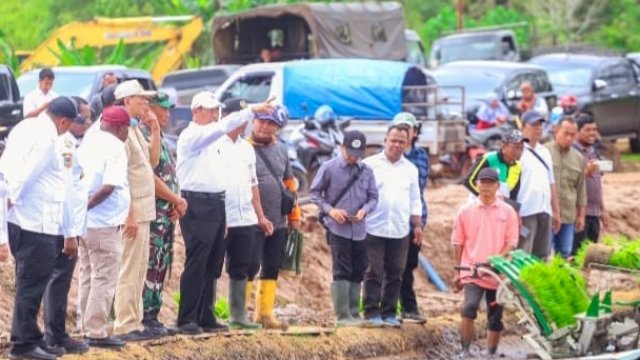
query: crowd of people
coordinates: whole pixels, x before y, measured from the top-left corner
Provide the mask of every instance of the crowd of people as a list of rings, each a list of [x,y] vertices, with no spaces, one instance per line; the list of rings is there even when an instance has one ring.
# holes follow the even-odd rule
[[[235,329],[286,329],[274,316],[278,277],[288,232],[299,229],[301,213],[296,200],[297,186],[285,146],[276,140],[276,134],[287,122],[286,110],[270,101],[250,106],[234,98],[221,103],[209,91],[197,93],[191,101],[192,120],[179,136],[175,155],[164,140],[163,129],[169,124],[169,111],[174,105],[166,94],[144,90],[135,79],[115,84],[107,73],[102,94],[90,102],[51,93],[52,71],[42,70],[39,88],[30,101],[30,117],[20,122],[10,133],[0,164],[0,214],[6,218],[0,229],[0,260],[7,260],[9,249],[16,262],[16,290],[9,357],[13,359],[53,359],[65,353],[84,353],[91,347],[123,348],[124,344],[178,333],[191,335]],[[399,327],[401,321],[423,323],[413,287],[413,271],[417,265],[428,213],[425,191],[429,169],[429,154],[416,144],[421,128],[414,115],[401,111],[387,129],[383,151],[365,158],[366,138],[360,131],[346,131],[339,156],[322,164],[310,188],[310,199],[318,206],[332,258],[332,296],[337,326]],[[522,113],[523,128],[506,134],[501,149],[487,154],[473,166],[464,183],[471,194],[456,216],[451,237],[456,264],[467,267],[486,262],[491,255],[505,255],[517,247],[544,259],[553,251],[569,258],[586,238],[597,242],[601,223],[608,223],[602,199],[600,156],[594,148],[598,132],[592,113],[564,117],[556,124],[552,143],[540,144],[545,116],[534,109]],[[464,293],[461,330],[463,351],[468,352],[480,302],[484,296],[488,304],[489,354],[496,352],[502,328],[502,307],[495,301],[497,282],[475,276],[473,271],[459,270],[454,282]],[[158,316],[163,303],[163,287],[173,260],[174,232],[179,224],[184,241],[186,257],[180,280],[179,308],[175,327],[161,323]],[[79,269],[78,319],[82,340],[69,337],[65,324],[68,295],[77,261]],[[229,277],[230,323],[222,323],[212,310],[224,267]],[[255,289],[255,319],[249,319],[245,311]],[[36,318],[44,302],[44,334]],[[361,298],[365,314],[359,315]],[[250,136],[244,136],[251,122]]]

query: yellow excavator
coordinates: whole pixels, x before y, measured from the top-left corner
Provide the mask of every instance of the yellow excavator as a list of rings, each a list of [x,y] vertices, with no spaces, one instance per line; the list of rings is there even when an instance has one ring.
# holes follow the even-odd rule
[[[167,72],[178,69],[182,63],[183,56],[189,52],[203,29],[203,22],[201,18],[196,16],[169,16],[165,17],[96,18],[87,22],[72,22],[58,29],[46,40],[37,47],[21,64],[21,72],[25,72],[35,67],[48,66],[56,66],[59,62],[55,53],[58,49],[57,42],[59,40],[66,45],[71,44],[72,40],[77,48],[87,46],[93,47],[116,46],[121,39],[126,44],[135,44],[151,42],[166,42],[166,46],[158,58],[150,71],[153,79],[158,83]],[[180,27],[175,25],[181,23]]]

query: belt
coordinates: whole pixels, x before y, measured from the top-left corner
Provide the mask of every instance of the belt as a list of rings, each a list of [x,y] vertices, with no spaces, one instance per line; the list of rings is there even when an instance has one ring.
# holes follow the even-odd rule
[[[207,192],[199,192],[183,190],[182,189],[181,193],[183,197],[188,198],[207,199],[224,201],[225,199],[225,192],[219,192],[215,193]]]

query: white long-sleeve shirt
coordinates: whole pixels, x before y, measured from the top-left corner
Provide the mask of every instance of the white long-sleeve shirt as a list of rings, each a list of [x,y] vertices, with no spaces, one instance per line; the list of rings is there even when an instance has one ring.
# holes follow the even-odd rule
[[[105,185],[115,186],[113,192],[105,199],[87,212],[87,227],[92,229],[118,226],[123,224],[128,214],[131,201],[131,197],[127,174],[128,162],[124,143],[110,133],[98,129],[91,136],[90,141],[84,141],[79,149],[79,159],[85,173],[83,184],[87,192],[87,198],[92,196]]]
[[[62,235],[67,238],[81,236],[83,231],[84,220],[74,215],[78,198],[71,193],[77,185],[78,177],[74,178],[72,170],[77,161],[75,141],[63,136],[59,136],[54,124],[47,114],[43,113],[37,118],[25,119],[14,128],[8,137],[5,152],[0,163],[0,171],[7,179],[9,186],[9,197],[13,206],[8,210],[8,221],[16,224],[24,230],[51,235]]]
[[[378,202],[376,207],[366,218],[367,233],[376,236],[386,238],[402,238],[408,235],[410,230],[410,216],[422,216],[422,209],[417,168],[408,160],[404,156],[394,163],[390,162],[383,151],[362,161],[372,168],[378,190]]]
[[[219,166],[222,162],[218,141],[223,136],[253,119],[253,112],[250,108],[229,114],[217,122],[202,125],[192,122],[181,132],[177,142],[177,162],[176,166],[178,181],[182,190],[198,192],[217,193],[225,190],[225,174],[221,172]]]
[[[228,227],[235,227],[257,225],[258,219],[252,201],[253,200],[252,187],[259,185],[256,173],[256,156],[254,148],[245,140],[239,137],[235,142],[226,135],[220,141],[220,149],[224,164],[219,170],[225,174],[226,181],[225,192],[226,222]]]
[[[23,101],[23,112],[24,116],[33,111],[37,109],[45,103],[50,101],[58,97],[60,95],[52,90],[48,91],[45,95],[39,87],[36,87],[35,89],[25,95]]]

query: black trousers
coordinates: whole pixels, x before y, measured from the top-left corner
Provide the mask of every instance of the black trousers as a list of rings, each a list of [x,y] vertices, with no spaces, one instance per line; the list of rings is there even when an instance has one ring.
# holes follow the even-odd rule
[[[368,265],[364,277],[364,294],[365,316],[368,319],[380,315],[384,318],[389,317],[395,317],[397,304],[402,280],[402,274],[405,268],[409,243],[409,236],[399,239],[376,237],[378,236],[368,235],[365,243],[367,250]]]
[[[420,246],[416,246],[413,241],[409,241],[408,254],[406,264],[402,278],[402,282],[400,292],[400,299],[403,311],[404,312],[417,312],[418,309],[417,304],[416,295],[413,288],[414,282],[414,271],[418,265],[418,259],[420,251]],[[413,225],[411,228],[410,234],[413,234]]]
[[[599,238],[600,228],[600,218],[595,216],[585,216],[585,224],[584,231],[577,233],[575,233],[574,238],[572,254],[575,255],[579,249],[584,240],[588,240],[594,242],[598,242]]]
[[[44,297],[45,319],[45,338],[49,344],[60,344],[68,336],[65,326],[67,303],[68,296],[77,259],[77,257],[70,258],[66,255],[62,253],[64,246],[64,239],[61,235],[57,239],[56,255],[53,272],[47,286]]]
[[[266,236],[261,231],[258,235],[258,239],[254,248],[252,263],[249,270],[249,280],[252,281],[260,269],[260,279],[269,280],[277,280],[284,253],[284,247],[287,237],[287,228],[282,228],[274,231],[271,236]]]
[[[254,251],[258,240],[262,231],[258,226],[245,226],[243,227],[232,227],[228,228],[228,232],[226,240],[226,246],[227,250],[226,259],[226,270],[231,280],[244,280],[248,279],[254,255]]]
[[[19,354],[33,350],[42,339],[43,335],[38,326],[37,319],[44,293],[54,268],[58,247],[58,236],[32,232],[23,230],[17,225],[10,223],[8,225],[9,245],[16,262],[16,292],[13,313],[11,333],[11,353]]]
[[[180,279],[180,301],[177,325],[180,326],[189,323],[195,323],[201,326],[213,326],[217,321],[212,312],[215,290],[215,280],[221,276],[225,250],[224,234],[225,226],[225,206],[223,194],[215,198],[207,198],[190,196],[191,193],[182,192],[188,204],[187,213],[179,220],[185,245],[186,256],[184,269]]]
[[[328,231],[327,232],[327,238],[331,251],[332,259],[333,281],[345,280],[351,282],[362,282],[367,264],[367,256],[364,241],[356,241],[338,236]]]

